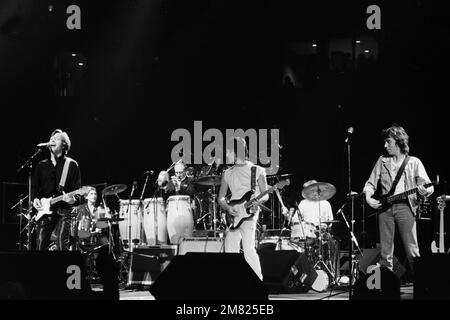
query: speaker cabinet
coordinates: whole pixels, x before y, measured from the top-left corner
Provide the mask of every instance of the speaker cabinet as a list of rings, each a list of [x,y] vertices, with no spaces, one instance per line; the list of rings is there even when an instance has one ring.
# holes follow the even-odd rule
[[[414,259],[415,278],[414,285],[414,299],[427,300],[432,300],[436,299],[443,300],[450,300],[450,255],[442,253],[443,254],[437,253],[419,257]]]
[[[301,293],[308,292],[318,275],[314,269],[312,264],[304,253],[300,253],[294,250],[275,250],[275,244],[269,243],[261,245],[258,249],[258,252],[260,259],[264,282],[270,293]]]
[[[154,296],[156,300],[268,300],[268,294],[264,285],[245,260],[243,254],[233,253],[191,253],[184,255],[180,255],[176,256],[150,287],[150,293]]]
[[[179,246],[178,254],[183,255],[189,252],[207,252],[216,253],[225,252],[224,240],[223,238],[193,237],[186,237],[188,238],[183,238]]]
[[[79,252],[56,251],[44,252],[23,251],[19,252],[0,252],[0,299],[12,299],[16,300],[25,299],[54,300],[89,299],[94,297],[86,280],[85,259]]]
[[[378,263],[380,259],[380,248],[369,248],[367,249],[362,249],[363,256],[359,256],[359,268],[361,272],[366,273],[367,269],[370,265],[374,265]],[[400,279],[404,275],[406,271],[405,267],[401,264],[394,255],[393,264],[393,273]]]
[[[127,285],[151,285],[166,267],[177,253],[177,245],[163,245],[161,246],[142,246],[134,249],[131,254]]]

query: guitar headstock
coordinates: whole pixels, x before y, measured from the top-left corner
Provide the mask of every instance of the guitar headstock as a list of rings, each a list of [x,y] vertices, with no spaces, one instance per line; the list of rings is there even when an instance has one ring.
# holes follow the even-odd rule
[[[276,184],[274,187],[274,188],[281,189],[288,185],[290,185],[290,180],[288,179],[281,181],[277,183]]]
[[[85,186],[81,187],[81,188],[77,190],[77,194],[84,196],[85,196],[90,192],[88,191],[92,189],[88,186]]]
[[[445,195],[441,195],[443,196],[437,197],[438,208],[439,210],[443,210],[444,209],[446,205],[445,200],[446,196]]]

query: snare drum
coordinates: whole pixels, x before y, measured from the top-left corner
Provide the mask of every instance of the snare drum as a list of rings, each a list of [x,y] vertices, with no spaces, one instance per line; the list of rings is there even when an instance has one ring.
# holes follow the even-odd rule
[[[318,269],[317,271],[316,269],[317,277],[314,281],[311,286],[311,289],[317,292],[321,292],[326,291],[329,285],[329,278],[326,272],[323,270]]]
[[[131,226],[131,241],[136,240],[140,241],[140,230],[139,226],[141,222],[139,215],[139,200],[131,200],[131,205],[129,200],[124,200],[120,199],[120,206],[119,217],[126,220],[119,221],[119,231],[122,242],[128,243],[130,236],[130,224]]]
[[[316,238],[316,229],[315,225],[309,222],[303,221],[302,222],[295,224],[294,223],[291,227],[291,238],[299,240],[305,240],[308,242],[312,242],[312,240]]]
[[[167,218],[165,210],[165,206],[163,198],[148,198],[144,200],[144,217],[143,219],[145,235],[147,239],[147,243],[152,245],[157,244],[155,240],[155,212],[157,212],[156,218],[158,241],[158,243],[162,243],[166,244],[168,236],[167,233]]]
[[[178,244],[180,240],[184,237],[191,237],[193,234],[193,230],[194,224],[192,211],[190,203],[190,197],[185,195],[170,196],[167,201],[167,229],[170,243],[174,244]]]
[[[301,244],[292,242],[290,238],[288,237],[266,237],[259,241],[258,249],[260,249],[266,247],[273,247],[274,250],[295,250],[302,253],[304,252],[304,246]]]

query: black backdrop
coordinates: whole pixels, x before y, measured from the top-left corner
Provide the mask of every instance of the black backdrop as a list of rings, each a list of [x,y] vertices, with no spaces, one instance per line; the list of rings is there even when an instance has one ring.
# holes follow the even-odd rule
[[[0,3],[0,91],[1,111],[0,142],[2,147],[0,181],[26,182],[26,174],[15,171],[33,151],[36,143],[46,141],[54,128],[61,128],[69,132],[72,142],[70,155],[80,163],[83,184],[122,183],[129,185],[136,179],[142,187],[144,171],[165,169],[171,164],[170,153],[175,143],[169,140],[174,129],[185,128],[193,132],[194,119],[203,121],[204,130],[211,128],[276,128],[280,130],[281,173],[295,173],[284,195],[292,201],[300,199],[301,185],[310,178],[336,185],[337,193],[330,201],[335,211],[343,204],[347,192],[345,138],[348,126],[355,129],[352,139],[352,189],[360,192],[376,159],[383,152],[380,130],[396,122],[405,127],[410,136],[411,153],[422,160],[431,178],[438,174],[445,180],[449,174],[446,146],[448,132],[446,125],[448,60],[447,47],[449,32],[444,6],[420,1],[373,2],[363,1],[306,2],[294,1],[214,1],[132,0],[110,1],[8,1]],[[378,55],[374,61],[355,58],[354,65],[341,73],[331,70],[326,49],[329,39],[359,37],[363,35],[373,37],[378,43]],[[292,88],[282,85],[288,45],[307,41],[318,43],[317,54],[311,56],[306,68],[298,73],[306,79],[302,87]],[[366,9],[369,4],[379,4],[382,14],[381,30],[367,30],[365,23],[367,18]],[[81,7],[81,30],[67,30],[65,7],[75,3]],[[61,96],[59,87],[68,89],[67,96]],[[362,208],[357,206],[356,216],[359,223]],[[15,199],[2,199],[8,207]]]

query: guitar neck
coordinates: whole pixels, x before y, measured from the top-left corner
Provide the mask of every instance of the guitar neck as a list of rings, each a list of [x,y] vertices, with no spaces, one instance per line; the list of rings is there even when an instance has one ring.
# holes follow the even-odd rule
[[[418,188],[417,187],[396,195],[390,196],[388,198],[388,202],[390,202],[402,199],[407,197],[408,196],[417,192]],[[437,182],[431,182],[429,183],[424,185],[425,188],[427,188],[435,184]]]
[[[250,207],[253,203],[258,201],[267,194],[271,192],[275,189],[276,189],[276,186],[273,186],[259,194],[258,196],[252,199],[246,203],[245,207]]]
[[[51,205],[52,205],[63,200],[64,195],[63,195],[61,195],[51,199],[50,204]],[[78,194],[78,193],[80,189],[78,189],[76,190],[65,194],[65,195],[71,197],[77,194]]]

